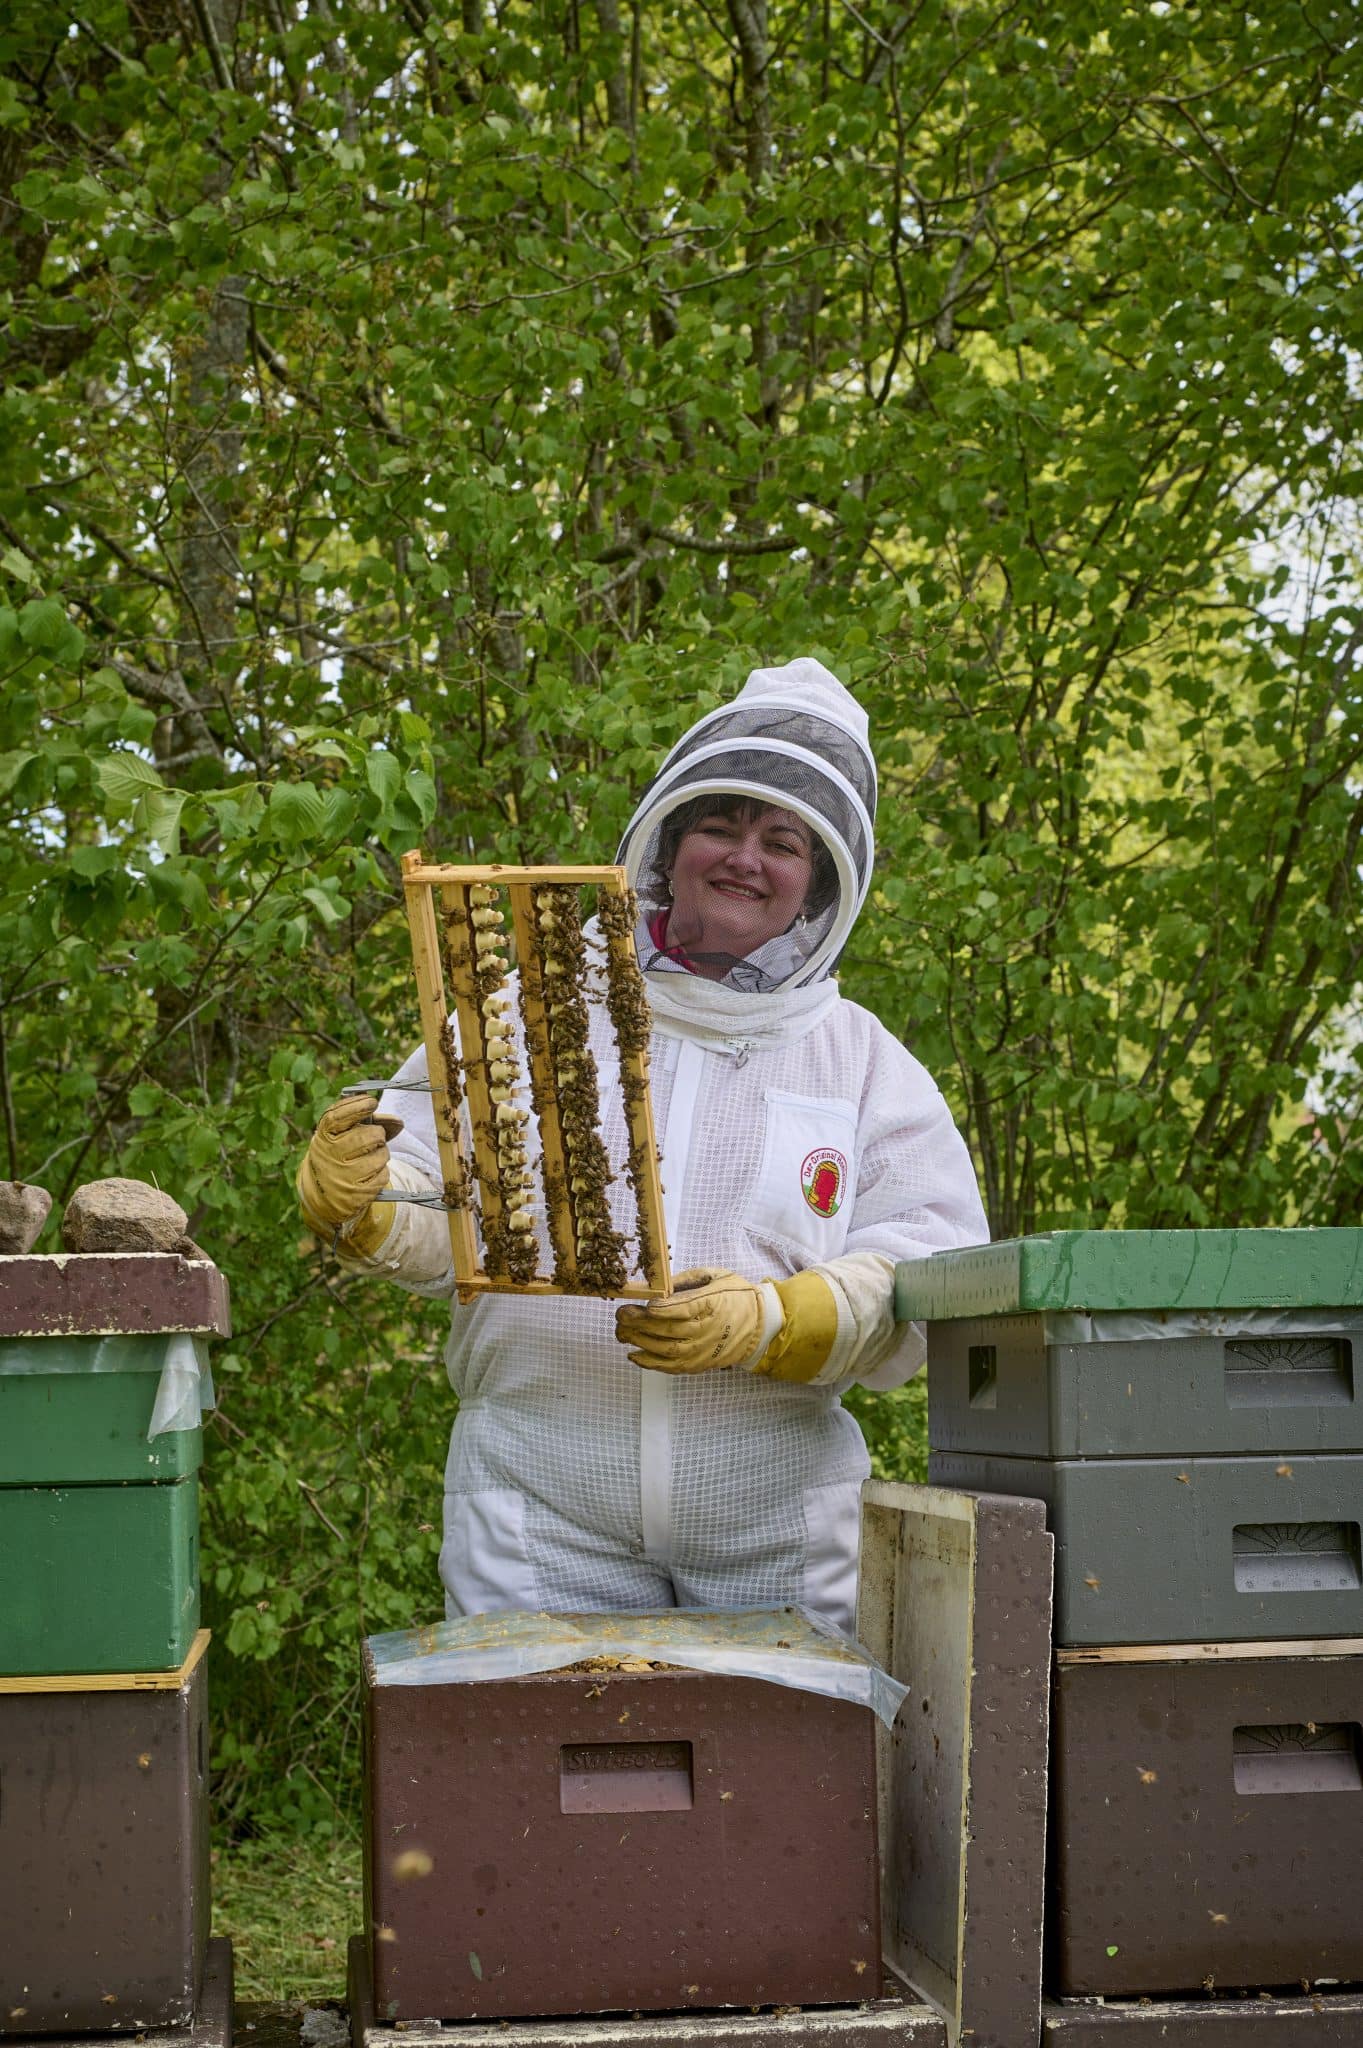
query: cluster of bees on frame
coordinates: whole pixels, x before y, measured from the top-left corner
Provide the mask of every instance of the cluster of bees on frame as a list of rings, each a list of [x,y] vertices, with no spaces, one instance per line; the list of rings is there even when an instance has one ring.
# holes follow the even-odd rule
[[[482,1061],[491,1121],[479,1129],[474,1168],[483,1188],[481,1223],[488,1277],[524,1284],[538,1278],[536,1175],[526,1147],[531,1109],[538,1120],[543,1148],[540,1165],[555,1287],[579,1294],[612,1294],[624,1287],[630,1269],[630,1240],[615,1228],[607,1192],[614,1178],[601,1134],[598,1074],[589,1039],[589,957],[577,885],[545,885],[527,889],[530,944],[518,962],[520,1013],[530,1072],[523,1069],[508,985],[509,963],[502,890],[482,881],[467,888],[467,918],[458,900],[446,907],[447,968],[457,987],[462,960],[470,960],[480,1048],[464,1047],[464,1058]],[[625,1171],[636,1195],[638,1268],[648,1274],[654,1251],[640,1194],[651,1161],[634,1108],[645,1092],[651,1016],[633,947],[635,897],[601,888],[597,907],[605,954],[605,1004],[617,1042],[629,1140]],[[446,1052],[446,1099],[452,1123],[465,1093],[453,1044]],[[473,1180],[466,1172],[443,1191],[448,1207],[473,1207]],[[484,1161],[495,1151],[497,1201],[489,1204]],[[543,1143],[552,1125],[561,1133],[561,1146]]]

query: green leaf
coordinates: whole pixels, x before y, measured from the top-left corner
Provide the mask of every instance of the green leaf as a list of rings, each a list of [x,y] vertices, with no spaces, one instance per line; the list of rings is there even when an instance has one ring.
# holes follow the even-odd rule
[[[30,584],[35,580],[37,573],[36,565],[19,548],[11,547],[0,556],[0,568],[16,580],[26,585]]]
[[[277,835],[288,844],[297,845],[320,835],[325,819],[324,803],[321,793],[310,782],[286,783],[275,783],[271,790],[268,802],[269,817]]]
[[[318,886],[310,885],[301,892],[304,899],[312,905],[325,924],[330,927],[344,921],[349,906],[338,902]]]
[[[118,752],[106,756],[95,764],[95,773],[111,814],[117,816],[129,810],[151,791],[161,792],[164,788],[161,776],[154,766],[137,755],[126,752]]]
[[[32,761],[39,757],[35,749],[17,749],[0,755],[0,795],[7,794],[12,788],[25,767]]]
[[[179,852],[179,831],[181,815],[188,796],[185,791],[163,789],[148,792],[139,803],[134,814],[135,821],[148,837],[169,856]]]
[[[70,666],[79,660],[84,647],[84,636],[68,622],[64,607],[54,598],[34,598],[24,605],[18,616],[19,634],[25,644],[35,652],[50,654]]]
[[[390,806],[402,787],[402,771],[400,763],[391,753],[381,749],[374,749],[367,755],[365,765],[366,779],[370,788],[386,808]]]

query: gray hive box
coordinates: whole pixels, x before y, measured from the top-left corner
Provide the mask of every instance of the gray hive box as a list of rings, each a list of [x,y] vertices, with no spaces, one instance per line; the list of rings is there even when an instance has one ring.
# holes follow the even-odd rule
[[[1114,1997],[1201,1990],[1363,1979],[1363,1641],[1335,1645],[1191,1646],[1142,1653],[1061,1651],[1057,1654],[1053,1722],[1049,1981],[1058,1991]]]
[[[0,1679],[0,2036],[75,2036],[191,2026],[200,2003],[209,1928],[205,1630],[178,1672],[128,1675],[107,1680]]]
[[[1061,1232],[903,1262],[896,1273],[896,1313],[929,1323],[929,1437],[934,1450],[1026,1458],[1218,1455],[1363,1449],[1363,1230],[1310,1230]]]
[[[1363,1446],[1363,1309],[1131,1311],[1127,1312],[1046,1311],[938,1321],[929,1326],[929,1439],[937,1451],[1042,1458],[1353,1451]]]
[[[1026,1460],[933,1452],[929,1476],[940,1484],[1043,1499],[1056,1544],[1055,1641],[1065,1645],[1135,1644],[1363,1635],[1363,1459],[1348,1457]]]

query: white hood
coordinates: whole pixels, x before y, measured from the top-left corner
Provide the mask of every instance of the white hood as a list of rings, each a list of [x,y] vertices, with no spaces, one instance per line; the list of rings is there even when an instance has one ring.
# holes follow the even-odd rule
[[[640,953],[655,1003],[682,970],[650,944],[647,925],[663,901],[656,862],[662,826],[674,810],[700,796],[740,795],[792,809],[817,833],[833,860],[838,885],[832,902],[739,962],[717,987],[757,1005],[775,989],[805,988],[826,978],[844,945],[869,887],[873,863],[876,774],[865,711],[839,680],[818,661],[804,656],[782,667],[754,669],[734,701],[699,720],[670,750],[624,833],[618,856],[641,900]]]

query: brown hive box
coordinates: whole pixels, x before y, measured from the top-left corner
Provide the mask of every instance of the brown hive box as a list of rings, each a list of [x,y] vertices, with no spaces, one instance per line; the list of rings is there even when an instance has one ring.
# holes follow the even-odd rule
[[[189,2026],[199,2005],[209,1928],[205,1632],[201,1631],[179,1672],[58,1679],[0,1678],[0,2036],[70,2035]]]
[[[1054,1990],[1108,1997],[1363,1980],[1363,1641],[1168,1646],[1153,1652],[1060,1650],[1055,1680],[1050,1931]]]
[[[469,1684],[378,1685],[366,1645],[366,1906],[376,2016],[381,2022],[857,2001],[878,1996],[881,1981],[873,1714],[867,1708],[770,1683],[685,1670],[561,1671]]]

